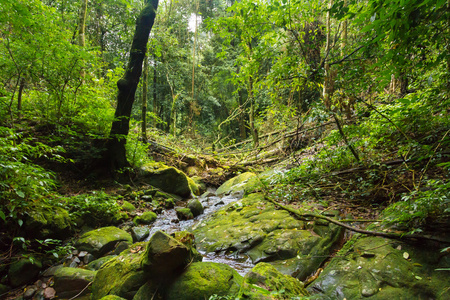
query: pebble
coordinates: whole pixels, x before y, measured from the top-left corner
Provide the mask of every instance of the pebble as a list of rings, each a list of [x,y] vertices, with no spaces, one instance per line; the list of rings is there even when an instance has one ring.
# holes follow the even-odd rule
[[[51,299],[55,298],[56,292],[52,287],[47,287],[46,289],[45,287],[44,294],[43,292],[45,298],[50,299]]]
[[[32,287],[28,287],[25,292],[23,296],[24,299],[31,299],[32,297],[35,293],[37,289],[35,287],[31,286]]]

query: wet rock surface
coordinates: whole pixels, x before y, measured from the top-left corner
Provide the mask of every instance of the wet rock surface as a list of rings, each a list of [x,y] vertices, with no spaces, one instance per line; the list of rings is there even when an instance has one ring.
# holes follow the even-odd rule
[[[209,218],[194,226],[193,231],[196,238],[199,250],[206,252],[219,252],[228,253],[235,252],[249,256],[254,264],[261,262],[267,262],[271,264],[281,272],[303,280],[315,270],[332,252],[340,239],[342,230],[334,225],[324,224],[320,235],[311,229],[307,231],[304,223],[295,219],[287,212],[283,210],[277,210],[275,206],[264,200],[263,194],[252,194],[242,199],[225,206]]]

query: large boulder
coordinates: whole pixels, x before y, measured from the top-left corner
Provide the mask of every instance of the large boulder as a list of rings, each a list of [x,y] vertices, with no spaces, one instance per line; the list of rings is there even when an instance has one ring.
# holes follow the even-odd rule
[[[262,261],[270,263],[284,274],[290,275],[303,280],[321,265],[321,264],[332,252],[342,236],[342,230],[334,225],[326,223],[310,228],[306,228],[306,224],[294,218],[285,210],[279,210],[271,203],[264,200],[264,195],[255,193],[248,196],[238,201],[225,206],[215,213],[212,217],[201,222],[195,226],[193,232],[198,242],[197,245],[201,251],[210,252],[235,252],[248,255],[255,264]]]
[[[144,165],[141,169],[145,182],[153,186],[162,190],[162,191],[177,195],[182,197],[187,198],[191,196],[191,189],[189,181],[187,176],[181,171],[173,167],[170,167],[158,165],[159,168],[154,169],[156,167],[152,164],[148,165]],[[191,180],[191,185],[196,183]]]
[[[33,281],[37,277],[39,273],[42,268],[42,264],[39,260],[27,258],[22,258],[12,263],[9,268],[8,273],[9,282],[12,287],[18,287]]]
[[[448,288],[450,284],[450,278],[438,269],[450,269],[450,259],[442,257],[439,253],[439,249],[434,249],[428,246],[413,246],[377,237],[364,237],[356,234],[338,253],[331,261],[317,279],[307,289],[316,294],[316,299],[431,299],[449,299]]]
[[[161,231],[157,231],[149,240],[145,253],[142,260],[142,267],[145,272],[147,277],[161,282],[167,282],[173,279],[177,275],[183,271],[186,266],[194,261],[201,260],[198,254],[193,247],[183,243]]]
[[[233,269],[227,265],[218,263],[208,262],[196,262],[191,264],[183,274],[175,280],[173,284],[168,287],[165,300],[201,300],[208,299],[213,295],[224,296],[228,295],[233,296],[237,295],[242,282],[242,277]]]
[[[57,294],[58,298],[64,299],[68,299],[73,297],[77,295],[80,296],[84,295],[90,292],[89,286],[93,280],[96,273],[97,272],[84,269],[76,268],[64,267],[57,270],[54,276],[54,287]]]
[[[244,186],[247,181],[252,177],[256,176],[256,174],[251,172],[246,172],[230,179],[224,183],[216,190],[216,194],[218,195],[229,194],[233,192],[236,192],[244,190]]]
[[[104,227],[84,233],[78,240],[75,245],[78,250],[82,250],[86,251],[90,253],[96,257],[100,257],[113,249],[119,242],[124,241],[132,244],[133,240],[131,235],[125,231],[113,226],[108,227]]]
[[[269,300],[274,299],[296,299],[302,296],[307,296],[308,292],[304,288],[303,283],[296,279],[290,276],[282,274],[271,265],[266,263],[258,263],[251,271],[245,275],[243,284],[239,292],[239,299],[265,299]]]
[[[29,235],[34,237],[43,239],[48,238],[64,238],[71,229],[71,219],[67,210],[61,208],[56,206],[48,206],[45,205],[41,206],[32,206],[28,212],[24,223],[25,229]]]
[[[113,258],[103,265],[97,272],[92,285],[92,299],[100,299],[108,295],[114,295],[128,299],[132,299],[142,285],[144,285],[147,279],[141,267],[141,261],[145,251],[146,243],[136,243],[119,255]]]

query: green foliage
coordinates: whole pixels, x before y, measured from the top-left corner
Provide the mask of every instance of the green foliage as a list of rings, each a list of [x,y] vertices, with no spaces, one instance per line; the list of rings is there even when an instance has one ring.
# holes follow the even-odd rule
[[[51,200],[54,205],[57,205],[69,211],[72,220],[82,220],[89,223],[90,226],[109,224],[118,220],[120,211],[120,207],[117,202],[117,197],[109,195],[102,191],[92,191],[94,192],[69,197],[55,198]]]
[[[9,218],[15,221],[20,227],[23,223],[22,216],[24,212],[33,202],[40,201],[46,201],[44,197],[53,192],[57,184],[52,173],[31,162],[40,157],[45,157],[62,161],[62,157],[58,154],[64,151],[62,147],[50,147],[41,143],[33,143],[33,138],[29,137],[25,137],[20,133],[5,127],[0,127],[0,200],[1,205],[0,214],[0,218],[6,222]]]
[[[384,210],[384,218],[383,223],[389,225],[404,226],[409,230],[417,232],[422,231],[429,221],[444,218],[444,219],[450,217],[450,182],[437,180],[428,180],[420,190],[414,190],[403,195],[400,201],[393,204]]]

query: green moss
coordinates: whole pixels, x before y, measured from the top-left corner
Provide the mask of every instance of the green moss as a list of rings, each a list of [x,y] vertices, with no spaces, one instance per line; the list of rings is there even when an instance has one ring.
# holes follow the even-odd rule
[[[10,286],[17,287],[29,283],[35,279],[39,273],[42,267],[42,263],[34,258],[32,259],[27,258],[23,258],[19,260],[12,263],[9,268],[8,274]]]
[[[108,255],[95,260],[89,263],[86,267],[87,269],[92,271],[96,271],[107,262],[116,256],[112,255]]]
[[[191,264],[187,270],[168,288],[166,299],[171,300],[203,300],[208,298],[213,295],[236,295],[240,288],[242,281],[242,277],[233,269],[227,265],[210,262],[197,262]]]
[[[56,270],[54,277],[55,283],[54,287],[57,293],[60,298],[71,298],[80,293],[84,289],[83,295],[89,292],[91,288],[85,289],[94,279],[96,273],[97,272],[78,268],[74,268],[64,267]]]
[[[135,211],[136,209],[136,207],[132,204],[129,202],[125,200],[124,202],[123,200],[123,203],[121,207],[122,210],[129,212]]]
[[[266,263],[258,263],[244,278],[244,282],[239,292],[239,298],[256,299],[290,299],[301,296],[307,296],[308,292],[304,288],[303,283],[292,277],[284,275],[278,271],[272,266]]]
[[[216,194],[220,195],[223,194],[228,194],[234,192],[243,190],[243,185],[252,177],[256,176],[256,174],[251,172],[245,172],[229,180],[224,183],[216,190]]]
[[[176,208],[176,212],[178,219],[183,220],[189,220],[194,218],[194,216],[190,209],[188,208]]]
[[[199,196],[201,193],[199,186],[189,177],[187,177],[188,183],[193,195]]]
[[[85,250],[92,254],[96,257],[99,257],[112,250],[117,243],[121,241],[125,241],[132,245],[133,241],[131,235],[124,231],[116,227],[111,226],[109,227],[104,227],[94,230],[87,232],[81,236],[79,240],[76,242],[75,247],[80,250]]]
[[[114,295],[109,295],[107,296],[103,297],[99,300],[125,300],[127,299]]]
[[[148,211],[139,216],[137,216],[133,219],[133,223],[136,225],[140,225],[142,224],[147,225],[152,223],[157,219],[157,215],[154,212]]]
[[[202,205],[198,199],[193,199],[189,201],[187,207],[189,208],[193,215],[195,217],[203,213],[204,209]]]
[[[359,236],[353,238],[328,265],[310,288],[314,290],[321,290],[327,297],[336,298],[359,299],[365,297],[372,299],[449,299],[441,296],[448,293],[445,287],[449,287],[450,281],[446,276],[435,276],[436,260],[431,259],[433,251],[427,247],[421,250],[408,245],[395,245],[395,242],[376,237],[363,237]],[[405,252],[409,254],[408,260],[403,257]],[[435,265],[428,269],[430,263]]]
[[[116,295],[130,300],[138,290],[147,280],[141,267],[141,260],[147,243],[136,243],[116,257],[110,260],[99,269],[94,279],[92,286],[92,299],[100,299],[105,296],[110,295]]]
[[[191,189],[189,185],[188,177],[181,171],[177,169],[172,167],[162,166],[156,169],[148,165],[146,165],[141,168],[143,173],[143,177],[145,181],[149,184],[166,192],[180,196],[184,198],[188,198],[191,194]]]
[[[25,228],[30,235],[40,238],[57,237],[62,237],[66,235],[68,230],[70,232],[71,220],[68,211],[59,207],[55,206],[50,206],[44,205],[42,206],[33,206],[31,207],[25,222]]]

